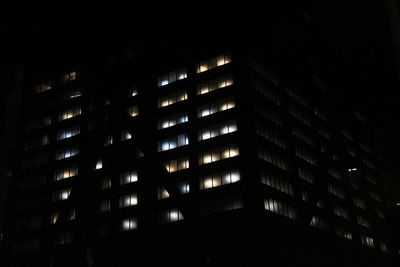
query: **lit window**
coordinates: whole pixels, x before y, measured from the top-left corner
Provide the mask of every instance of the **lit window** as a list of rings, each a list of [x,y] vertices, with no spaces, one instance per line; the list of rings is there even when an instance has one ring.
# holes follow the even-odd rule
[[[64,200],[68,199],[71,192],[71,188],[68,188],[54,192],[52,196],[52,200],[53,202],[58,201]]]
[[[201,105],[198,109],[198,117],[203,117],[211,115],[215,113],[234,108],[235,106],[235,102],[233,98],[226,98],[210,104],[205,104]]]
[[[50,214],[50,224],[55,224],[57,221],[59,217],[60,213],[61,212],[54,212]]]
[[[354,204],[358,207],[365,210],[366,209],[366,205],[364,201],[356,197],[354,197],[353,200],[354,200]]]
[[[95,166],[95,170],[98,170],[103,168],[103,164],[102,159],[100,159],[96,162]]]
[[[200,178],[200,190],[212,188],[217,187],[228,184],[235,183],[239,181],[240,181],[240,174],[238,170],[231,170],[233,171],[229,171],[221,173],[210,175]]]
[[[178,171],[189,168],[189,160],[186,156],[185,158],[182,158],[170,160],[168,161],[163,164],[166,170],[170,173]]]
[[[79,148],[77,147],[70,147],[72,148],[63,149],[56,152],[55,160],[59,160],[67,158],[72,157],[79,154]]]
[[[158,152],[169,150],[179,147],[184,146],[189,144],[189,140],[187,134],[180,134],[180,135],[158,142]]]
[[[340,227],[336,228],[335,231],[336,235],[343,237],[347,239],[352,240],[352,233],[343,229]]]
[[[138,89],[135,87],[134,87],[130,89],[129,93],[129,97],[133,97],[137,95],[138,95]]]
[[[160,215],[159,219],[160,223],[166,223],[178,221],[183,220],[184,218],[181,212],[177,209],[171,209],[160,213]]]
[[[59,121],[66,120],[72,118],[81,114],[81,107],[77,106],[79,107],[74,107],[67,110],[65,110],[59,113],[58,119]]]
[[[220,160],[234,157],[239,155],[239,149],[237,145],[232,145],[230,146],[221,148],[214,150],[199,153],[199,163],[200,165],[215,162]]]
[[[342,207],[338,206],[334,206],[333,209],[334,214],[345,219],[349,219],[349,215],[347,211]]]
[[[366,236],[362,234],[360,234],[361,239],[361,243],[364,245],[371,247],[374,247],[374,242],[373,238]]]
[[[121,231],[130,231],[136,229],[137,229],[137,219],[135,218],[126,218],[121,221]]]
[[[165,199],[170,197],[170,196],[167,190],[163,187],[159,188],[158,189],[158,199]]]
[[[75,166],[71,166],[69,167],[68,167],[56,170],[54,174],[54,180],[57,181],[65,179],[76,176],[78,173],[78,168]]]
[[[137,194],[128,194],[130,195],[125,195],[120,197],[119,200],[119,207],[122,208],[133,206],[138,204]]]
[[[162,118],[158,120],[158,129],[163,129],[167,128],[180,124],[184,123],[188,121],[188,116],[186,112],[178,112]]]
[[[111,204],[110,200],[102,200],[100,203],[100,211],[101,213],[110,211],[111,205]]]
[[[183,101],[188,99],[188,95],[186,90],[180,90],[182,91],[173,92],[162,96],[158,98],[158,108],[160,108],[171,105],[175,103]]]
[[[293,188],[292,184],[284,180],[278,178],[263,170],[261,170],[261,179],[262,183],[278,190],[285,193],[290,195],[294,195]]]
[[[232,120],[234,121],[230,121],[217,124],[211,126],[206,128],[201,129],[199,132],[198,139],[199,141],[208,139],[216,137],[220,135],[222,135],[234,132],[238,129],[237,128],[236,121]]]
[[[265,209],[274,213],[279,214],[283,216],[287,217],[291,219],[295,219],[297,218],[297,214],[295,209],[289,205],[286,204],[273,199],[268,199],[264,201],[264,207]]]
[[[229,86],[233,84],[233,80],[232,75],[228,74],[230,75],[226,75],[219,77],[219,78],[208,81],[202,83],[197,86],[197,95],[200,95],[208,93],[215,90]]]
[[[310,223],[311,226],[318,228],[322,230],[326,230],[327,229],[327,225],[325,221],[321,218],[317,216],[313,216]]]
[[[102,179],[100,183],[100,188],[103,190],[110,188],[111,188],[111,181],[112,181],[110,177],[106,177]]]
[[[107,135],[104,143],[104,146],[107,146],[113,144],[113,136],[112,135],[108,135],[108,137]]]
[[[164,86],[177,81],[187,78],[187,74],[186,69],[180,69],[176,71],[173,71],[165,75],[160,76],[158,79],[158,87]]]
[[[284,158],[277,154],[271,151],[261,147],[258,152],[258,157],[263,160],[283,170],[289,170],[289,164]]]
[[[138,106],[135,106],[128,108],[127,111],[130,117],[135,117],[139,115],[139,108]]]
[[[69,93],[67,97],[68,99],[72,99],[77,98],[82,96],[82,92],[79,88],[78,90],[75,90]]]
[[[190,186],[189,182],[182,182],[178,184],[178,189],[181,194],[186,194],[190,192]]]
[[[68,73],[62,76],[61,79],[61,84],[65,84],[66,83],[77,79],[77,72],[75,71]]]
[[[41,93],[52,89],[53,85],[52,87],[52,82],[48,81],[50,82],[46,82],[38,85],[34,87],[34,88],[33,92],[37,94],[37,93]]]
[[[230,53],[225,53],[212,58],[208,59],[197,64],[197,73],[200,73],[214,68],[217,67],[227,64],[231,62],[231,58]]]
[[[123,141],[128,140],[132,138],[132,135],[127,131],[125,130],[121,132],[121,141]]]
[[[79,126],[75,126],[70,128],[57,132],[57,140],[61,140],[69,138],[77,135],[80,134],[80,130]]]
[[[120,175],[120,183],[121,185],[131,183],[138,181],[138,178],[137,171],[129,171]]]

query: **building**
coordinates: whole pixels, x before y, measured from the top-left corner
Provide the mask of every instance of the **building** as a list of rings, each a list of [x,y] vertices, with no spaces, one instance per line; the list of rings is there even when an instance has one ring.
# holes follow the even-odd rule
[[[264,42],[257,47],[235,45],[241,35],[203,46],[172,41],[139,43],[125,49],[113,48],[113,56],[79,53],[79,56],[56,59],[57,64],[34,62],[25,65],[21,118],[19,155],[9,179],[8,215],[3,248],[9,266],[263,266],[273,261],[284,265],[393,265],[397,263],[398,244],[391,242],[385,220],[389,211],[384,192],[385,173],[382,169],[381,135],[342,93],[359,82],[357,75],[348,75],[352,67],[345,55],[327,43],[324,31],[316,32],[307,12],[296,14],[289,36],[304,36],[289,50],[285,38],[272,42]]]

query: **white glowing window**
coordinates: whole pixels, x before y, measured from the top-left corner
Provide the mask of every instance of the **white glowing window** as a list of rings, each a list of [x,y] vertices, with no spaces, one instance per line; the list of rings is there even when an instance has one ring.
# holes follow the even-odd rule
[[[59,121],[66,120],[72,118],[81,114],[81,107],[77,106],[78,107],[74,107],[67,110],[65,110],[59,113],[58,119]]]
[[[54,212],[50,214],[50,224],[55,224],[57,221],[59,217],[60,213],[61,212]]]
[[[135,218],[126,218],[121,221],[121,231],[130,231],[136,229],[137,229],[137,219]]]
[[[65,179],[76,176],[78,173],[78,168],[75,166],[71,166],[69,167],[68,167],[56,170],[54,174],[54,180],[57,181]]]
[[[95,164],[95,168],[93,169],[98,170],[103,168],[103,163],[102,159],[99,159]]]
[[[139,107],[137,106],[131,106],[133,107],[129,107],[127,110],[128,113],[130,117],[135,117],[139,115]]]
[[[125,195],[120,197],[119,200],[119,207],[122,208],[138,205],[138,201],[137,194],[128,194],[130,195]]]
[[[158,87],[164,86],[177,81],[180,80],[187,78],[187,74],[186,69],[180,69],[176,71],[173,71],[165,75],[160,76],[158,79]]]
[[[71,192],[71,188],[65,188],[67,189],[60,190],[53,193],[52,198],[53,201],[59,201],[68,199]]]
[[[208,139],[222,135],[234,132],[238,129],[237,128],[236,121],[227,121],[229,122],[224,122],[217,124],[211,126],[206,128],[200,129],[198,137],[199,141]]]
[[[179,112],[161,118],[161,119],[158,120],[158,129],[163,129],[167,128],[180,124],[184,123],[188,121],[188,116],[186,112]]]
[[[68,99],[72,99],[77,98],[82,96],[82,91],[80,90],[76,90],[70,93],[69,94],[67,97]]]
[[[62,77],[61,75],[61,84],[64,84],[71,81],[76,80],[78,75],[76,71],[74,71],[63,75]]]
[[[167,190],[163,187],[159,188],[158,189],[158,199],[165,199],[170,197],[170,196]]]
[[[77,147],[73,147],[71,148],[63,149],[56,152],[55,159],[58,160],[64,159],[67,158],[72,157],[79,154],[79,148]]]
[[[181,212],[177,209],[171,209],[160,213],[160,215],[159,219],[160,223],[166,223],[179,221],[184,219],[184,218]]]
[[[132,138],[132,135],[127,131],[125,130],[121,132],[121,141],[123,141],[128,140]]]
[[[217,67],[227,64],[231,62],[231,58],[230,53],[225,53],[212,58],[208,59],[197,64],[197,73],[200,73],[214,68]]]
[[[183,158],[177,159],[175,159],[165,162],[164,161],[164,166],[167,171],[168,172],[170,173],[178,171],[189,168],[189,161],[187,157]]]
[[[107,146],[113,144],[113,136],[112,135],[108,135],[108,137],[107,135],[104,143],[104,146]]]
[[[69,138],[80,134],[80,130],[79,126],[75,126],[70,128],[57,132],[57,140],[61,140]]]
[[[120,175],[120,183],[121,185],[124,184],[132,183],[138,181],[138,178],[137,171],[129,171]]]
[[[138,95],[138,89],[135,87],[133,87],[129,92],[129,97],[133,97],[137,95]]]
[[[52,89],[53,85],[52,86],[52,82],[48,81],[50,82],[46,82],[38,85],[34,87],[34,93],[41,93]]]
[[[182,182],[178,184],[178,189],[181,194],[186,194],[190,192],[190,184],[187,182]]]
[[[189,140],[187,134],[180,134],[180,135],[158,142],[158,152],[164,151],[187,145],[189,144]]]
[[[227,99],[222,99],[216,102],[215,102],[208,104],[201,105],[198,109],[198,117],[203,117],[208,116],[215,113],[234,108],[235,106],[235,102],[233,98],[225,98]]]
[[[297,213],[294,207],[291,206],[285,203],[272,199],[268,199],[264,201],[264,207],[265,209],[274,213],[276,213],[289,218],[292,219],[296,219],[297,217]]]

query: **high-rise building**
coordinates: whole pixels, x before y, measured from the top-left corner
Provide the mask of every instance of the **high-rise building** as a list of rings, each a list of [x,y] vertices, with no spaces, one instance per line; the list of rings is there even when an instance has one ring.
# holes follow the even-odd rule
[[[395,265],[399,251],[398,244],[392,242],[386,226],[388,207],[384,192],[385,175],[382,156],[382,135],[342,92],[359,82],[359,76],[349,74],[354,65],[344,52],[331,45],[325,26],[318,33],[307,11],[294,16],[293,36],[307,36],[293,47],[287,48],[286,38],[254,44],[236,45],[242,36],[235,35],[215,41],[196,39],[195,44],[185,40],[139,42],[128,49],[113,48],[113,56],[97,54],[100,49],[88,57],[81,51],[72,57],[56,59],[55,64],[32,61],[21,70],[22,92],[21,124],[17,136],[21,141],[15,152],[18,156],[8,177],[8,211],[2,247],[7,266],[264,266],[274,261],[284,265]],[[284,25],[279,25],[283,31],[289,29]]]

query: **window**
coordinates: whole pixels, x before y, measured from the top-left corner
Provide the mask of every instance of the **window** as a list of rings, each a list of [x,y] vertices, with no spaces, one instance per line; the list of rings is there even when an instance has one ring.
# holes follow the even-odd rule
[[[328,174],[333,177],[339,180],[342,180],[342,175],[340,171],[336,168],[334,167],[330,167],[328,170]]]
[[[163,75],[158,78],[158,87],[164,86],[177,81],[187,78],[187,72],[185,68],[170,72],[167,74]]]
[[[186,90],[182,90],[174,92],[162,96],[158,98],[158,108],[160,108],[168,106],[178,102],[180,102],[188,99],[188,95]]]
[[[178,189],[181,194],[186,194],[190,192],[190,186],[189,182],[182,182],[178,184]]]
[[[337,236],[343,237],[347,239],[352,240],[352,233],[346,230],[345,230],[341,227],[337,227],[335,230],[336,235],[339,235]]]
[[[322,230],[327,230],[327,224],[321,217],[317,216],[312,216],[312,218],[310,224],[312,226]]]
[[[210,163],[229,158],[235,157],[239,155],[239,149],[237,145],[231,145],[229,146],[212,150],[204,152],[200,152],[199,155],[199,165],[206,164]]]
[[[295,209],[285,203],[283,203],[273,199],[266,199],[264,202],[264,208],[267,210],[280,215],[287,217],[291,219],[295,219],[297,218],[297,214]]]
[[[268,88],[265,82],[264,82],[260,79],[256,79],[251,81],[251,86],[254,90],[258,92],[263,96],[278,106],[281,106],[282,102],[280,96],[275,93],[272,89]]]
[[[133,170],[124,173],[120,175],[120,183],[121,185],[131,183],[138,181],[138,178],[137,171]]]
[[[223,172],[205,176],[200,178],[200,190],[202,190],[217,187],[228,184],[235,183],[239,181],[240,181],[240,172],[237,170],[231,170],[229,171]]]
[[[199,73],[204,72],[211,69],[227,64],[231,62],[231,58],[230,53],[225,53],[215,57],[205,60],[201,62],[196,65],[196,72]]]
[[[282,116],[280,112],[278,112],[273,109],[266,107],[266,105],[260,105],[258,104],[253,106],[254,111],[270,121],[281,127],[284,127],[284,121]]]
[[[179,147],[184,146],[189,144],[189,140],[187,134],[180,134],[180,135],[172,137],[173,138],[166,139],[158,142],[158,152],[169,150]]]
[[[354,202],[354,203],[357,207],[365,210],[366,209],[366,205],[364,201],[356,197],[353,198]]]
[[[29,131],[33,131],[51,125],[51,117],[49,116],[47,116],[42,118],[31,122],[27,124],[26,130]]]
[[[316,107],[315,106],[314,113],[319,119],[320,119],[326,122],[328,122],[328,120],[325,114],[320,108]]]
[[[128,140],[132,138],[132,136],[129,131],[125,130],[121,132],[121,141],[123,141]]]
[[[104,146],[107,146],[113,144],[113,136],[111,135],[107,135],[105,139]]]
[[[273,188],[285,193],[293,196],[294,194],[292,184],[284,180],[278,178],[263,170],[261,170],[260,174],[261,178],[261,182],[266,185]]]
[[[81,114],[81,107],[78,106],[65,110],[59,113],[58,120],[61,121],[66,120],[72,118]]]
[[[120,197],[119,200],[119,207],[122,208],[133,206],[138,204],[138,201],[137,194],[128,194],[130,195],[125,195]]]
[[[328,140],[330,140],[332,136],[331,132],[326,128],[322,126],[317,126],[317,130],[318,134],[327,139]]]
[[[135,117],[139,115],[139,107],[137,106],[131,106],[133,107],[129,107],[127,110],[128,113],[130,117]]]
[[[236,120],[232,120],[232,121],[223,122],[221,123],[212,125],[203,129],[199,130],[198,136],[198,140],[200,141],[216,137],[220,135],[222,135],[234,132],[237,130]]]
[[[33,92],[36,94],[44,92],[52,89],[53,87],[52,83],[53,82],[49,81],[38,85],[33,88]]]
[[[305,181],[312,184],[314,183],[314,177],[311,173],[300,167],[298,167],[298,172],[299,178],[300,178]]]
[[[308,100],[304,97],[299,94],[298,91],[291,87],[287,87],[286,90],[287,94],[293,99],[297,102],[305,107],[308,107]]]
[[[59,217],[60,213],[61,212],[54,212],[50,214],[50,224],[55,224],[57,221]]]
[[[53,202],[58,201],[64,200],[68,199],[71,192],[71,188],[65,188],[67,189],[58,190],[60,191],[53,192],[52,199]]]
[[[362,226],[367,228],[371,228],[371,226],[369,220],[362,216],[357,216],[356,219],[357,219],[357,223]]]
[[[59,160],[67,158],[72,157],[79,154],[79,148],[77,147],[71,147],[69,148],[63,149],[56,152],[55,160]]]
[[[200,95],[208,93],[215,90],[229,86],[233,84],[233,79],[231,74],[229,74],[204,82],[203,82],[197,85],[197,95]]]
[[[82,96],[82,90],[80,89],[76,89],[72,91],[71,91],[64,95],[64,100],[67,100],[77,98]]]
[[[177,159],[170,160],[168,161],[163,164],[167,171],[168,172],[170,173],[178,171],[189,168],[189,159],[186,157]]]
[[[101,190],[104,190],[112,187],[111,186],[112,181],[110,177],[104,177],[106,178],[102,178],[100,182],[100,186]]]
[[[334,206],[333,209],[334,214],[345,219],[349,219],[349,213],[342,207],[338,206]]]
[[[137,229],[137,219],[135,218],[126,218],[121,221],[121,231],[130,231],[136,229]]]
[[[168,128],[174,126],[178,124],[184,123],[188,121],[188,116],[186,112],[178,112],[164,117],[158,120],[158,129],[163,129]]]
[[[57,140],[61,140],[69,138],[77,135],[80,134],[80,130],[79,126],[74,126],[69,128],[58,132],[57,135]]]
[[[315,157],[309,152],[301,148],[297,147],[295,149],[295,153],[297,157],[298,157],[315,166],[317,165],[317,162]]]
[[[338,187],[332,184],[328,183],[327,182],[327,186],[328,192],[342,199],[345,199],[344,191]]]
[[[282,157],[271,151],[267,150],[263,148],[259,148],[258,155],[259,158],[270,163],[271,164],[283,170],[289,170],[289,165],[287,161]]]
[[[373,238],[367,236],[363,234],[360,234],[361,242],[362,244],[370,247],[374,247],[374,242]]]
[[[382,251],[387,253],[388,251],[386,244],[381,242],[380,245],[381,252]]]
[[[133,97],[137,95],[138,95],[138,90],[136,86],[134,86],[130,89],[129,94],[128,96],[130,97]]]
[[[251,62],[250,65],[254,70],[270,81],[276,86],[280,85],[279,84],[279,81],[276,75],[267,69],[261,64],[257,62]]]
[[[268,127],[265,127],[260,124],[257,124],[256,127],[256,133],[260,136],[277,145],[284,149],[288,148],[287,147],[287,143],[282,134],[280,134],[270,129],[272,128]]]
[[[99,209],[101,213],[102,213],[110,211],[111,205],[111,201],[109,200],[102,200],[100,203],[100,207]]]
[[[314,140],[305,130],[298,127],[293,127],[292,130],[292,134],[309,145],[313,147],[315,146],[315,142]]]
[[[102,159],[99,159],[95,164],[95,165],[94,169],[97,170],[104,168],[103,167],[103,163]]]
[[[71,166],[56,170],[54,174],[54,180],[57,181],[65,179],[76,176],[78,173],[78,168],[75,166]]]
[[[235,102],[233,97],[229,97],[231,98],[225,98],[213,103],[201,105],[198,109],[198,117],[203,117],[211,115],[215,113],[223,111],[234,108],[235,106]]]
[[[159,220],[160,223],[166,223],[178,221],[183,220],[184,218],[181,212],[177,209],[170,209],[160,213]]]
[[[47,145],[49,143],[49,139],[48,135],[42,135],[44,136],[37,137],[30,140],[25,144],[25,150],[28,150],[36,148],[42,146]]]
[[[78,75],[76,71],[74,71],[63,75],[61,78],[61,84],[65,84],[69,82],[77,79],[77,75]]]
[[[165,199],[170,197],[169,193],[168,192],[164,187],[162,187],[158,188],[158,190],[157,195],[158,199]]]

